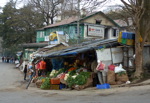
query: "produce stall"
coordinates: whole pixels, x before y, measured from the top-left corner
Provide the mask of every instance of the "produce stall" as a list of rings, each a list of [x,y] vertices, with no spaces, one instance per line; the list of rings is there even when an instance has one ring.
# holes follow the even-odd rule
[[[47,61],[44,63],[41,61],[36,64],[37,65],[36,67],[40,70],[44,70],[38,65],[42,64],[46,65],[49,62],[51,62],[51,69],[53,70],[47,70],[47,66],[44,71],[46,71],[44,74],[46,75],[36,75],[34,78],[34,83],[36,83],[37,87],[41,88],[42,89],[54,89],[59,90],[57,89],[67,88],[76,89],[78,90],[83,89],[90,86],[93,86],[93,72],[91,68],[91,65],[88,64],[92,63],[90,62],[96,59],[94,55],[95,54],[90,54],[95,52],[92,51],[86,51],[88,52],[80,53],[77,55],[72,57],[54,58],[47,58]],[[49,80],[49,84],[48,82]]]
[[[72,47],[58,51],[52,52],[51,53],[42,55],[42,58],[47,59],[46,64],[48,63],[47,62],[52,65],[46,67],[45,74],[37,77],[35,77],[35,83],[38,85],[36,86],[42,88],[40,89],[44,89],[44,87],[40,86],[45,83],[43,82],[49,81],[50,82],[45,84],[49,85],[50,86],[46,86],[45,85],[45,89],[56,89],[56,90],[64,88],[68,88],[80,90],[89,87],[95,87],[98,85],[99,88],[102,84],[109,83],[105,85],[112,84],[110,85],[116,84],[116,77],[117,72],[116,74],[115,72],[115,78],[111,78],[110,74],[111,75],[114,76],[114,71],[111,67],[110,71],[108,66],[113,65],[119,64],[123,62],[122,60],[123,56],[122,48],[121,47],[117,47],[118,45],[119,44],[115,41],[111,40],[109,42],[107,41],[101,41],[90,44],[88,46]],[[108,78],[113,79],[114,79],[114,82],[109,81]],[[126,74],[122,72],[118,75]],[[125,83],[127,79],[124,81],[120,83]],[[101,82],[101,78],[102,80],[104,82]],[[49,68],[49,70],[46,69]]]

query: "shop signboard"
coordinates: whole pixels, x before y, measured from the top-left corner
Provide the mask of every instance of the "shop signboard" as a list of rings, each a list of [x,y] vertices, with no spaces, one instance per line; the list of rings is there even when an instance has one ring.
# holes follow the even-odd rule
[[[49,41],[49,36],[45,36],[45,40],[43,41]]]
[[[58,31],[54,32],[51,32],[49,36],[49,44],[58,44],[62,42],[65,42],[66,41],[66,37],[63,31]]]
[[[97,55],[97,59],[101,61],[110,61],[111,59],[111,57],[110,48],[106,49],[100,50],[96,50]]]
[[[104,38],[104,27],[96,26],[88,26],[88,36],[94,36]]]
[[[110,48],[112,49],[108,48],[106,49],[100,50],[96,50],[97,58],[98,60],[103,61],[113,61],[113,63],[121,63],[123,60],[123,50],[120,48]]]

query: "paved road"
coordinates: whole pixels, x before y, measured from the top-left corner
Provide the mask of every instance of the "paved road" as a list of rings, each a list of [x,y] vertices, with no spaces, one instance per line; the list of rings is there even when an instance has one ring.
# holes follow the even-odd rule
[[[97,90],[94,88],[90,88],[80,91],[72,90],[72,91],[52,90],[41,90],[37,88],[33,87],[29,87],[29,89],[27,90],[23,88],[27,85],[25,84],[22,85],[23,81],[23,75],[19,70],[15,69],[13,64],[1,63],[0,64],[0,103],[150,103],[150,86],[148,85],[144,86],[134,87],[128,88],[130,87],[118,88],[113,88],[105,90]]]
[[[15,68],[14,64],[6,63],[2,63],[0,60],[0,89],[5,88],[12,87],[16,87],[14,86],[18,85],[18,81],[24,80],[21,78],[23,78],[21,72]]]

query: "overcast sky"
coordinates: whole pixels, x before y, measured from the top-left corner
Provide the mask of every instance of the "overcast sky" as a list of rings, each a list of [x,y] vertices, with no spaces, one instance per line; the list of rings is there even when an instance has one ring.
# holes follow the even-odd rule
[[[115,5],[122,4],[120,0],[111,0],[104,5],[102,5],[102,7],[98,8],[102,10],[103,10],[111,6]],[[4,5],[10,0],[0,0],[0,6],[2,7],[6,6]],[[27,0],[23,0],[21,1],[25,1]],[[20,1],[22,0],[17,0]],[[110,1],[111,1],[111,2],[110,3]]]
[[[3,7],[6,3],[8,0],[0,0],[0,6],[2,6]]]

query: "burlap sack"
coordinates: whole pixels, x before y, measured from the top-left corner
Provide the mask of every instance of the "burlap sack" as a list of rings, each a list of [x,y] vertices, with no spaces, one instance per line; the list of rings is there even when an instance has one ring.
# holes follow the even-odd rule
[[[37,80],[35,84],[36,84],[37,88],[40,88],[43,82],[41,81],[43,80]]]
[[[115,76],[115,72],[110,70],[108,70],[107,75],[107,83],[111,85],[115,85],[116,83],[115,78],[116,80]]]
[[[60,83],[67,85],[67,83],[64,79],[60,79]]]
[[[93,84],[93,80],[92,75],[89,79],[88,77],[87,83],[83,85],[77,85],[73,86],[74,89],[79,90],[86,89],[84,88],[91,87]]]
[[[33,78],[31,82],[34,83],[36,83],[38,79],[39,78]]]
[[[121,75],[117,73],[116,76],[116,80],[122,82],[123,83],[127,83],[125,82],[129,81],[129,79],[127,73]]]

